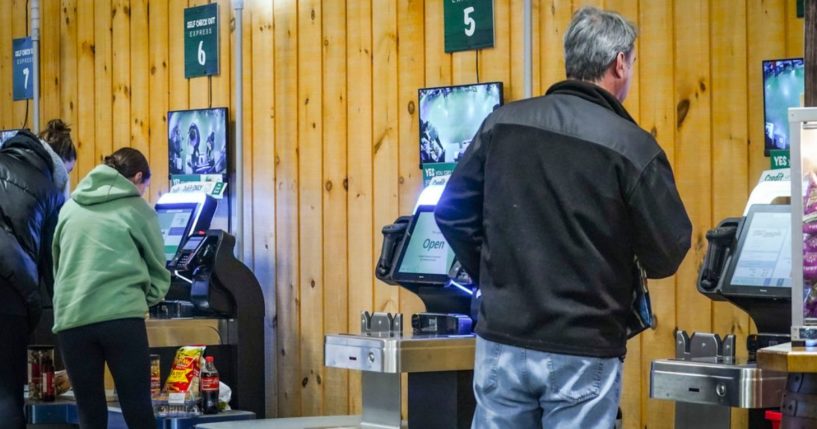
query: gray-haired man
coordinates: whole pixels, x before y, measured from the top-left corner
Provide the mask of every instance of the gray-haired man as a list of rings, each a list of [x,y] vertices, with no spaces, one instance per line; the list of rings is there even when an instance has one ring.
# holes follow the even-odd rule
[[[652,136],[640,128],[621,105],[629,89],[635,57],[636,28],[618,14],[588,7],[576,12],[565,36],[565,61],[568,80],[553,85],[544,96],[515,102],[498,109],[485,120],[448,183],[435,212],[439,226],[464,267],[479,283],[482,294],[477,331],[474,389],[478,404],[472,428],[613,428],[620,397],[622,360],[626,352],[625,322],[633,300],[635,255],[652,279],[673,275],[690,247],[691,224],[679,196],[667,158]]]

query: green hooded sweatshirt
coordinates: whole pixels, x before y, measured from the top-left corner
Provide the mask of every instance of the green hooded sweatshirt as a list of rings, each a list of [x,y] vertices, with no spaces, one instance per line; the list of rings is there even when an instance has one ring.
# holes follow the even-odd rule
[[[110,166],[100,165],[90,172],[79,184],[60,212],[53,242],[53,255],[55,276],[54,289],[54,332],[105,321],[129,318],[144,318],[149,306],[162,300],[169,288],[170,274],[165,267],[163,240],[156,213],[141,196],[135,185]]]

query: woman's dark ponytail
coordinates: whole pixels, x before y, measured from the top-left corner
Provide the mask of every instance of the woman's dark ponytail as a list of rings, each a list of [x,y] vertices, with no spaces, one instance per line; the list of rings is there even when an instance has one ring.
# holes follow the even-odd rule
[[[144,155],[136,149],[125,147],[118,150],[112,154],[104,158],[103,163],[108,166],[117,170],[120,174],[129,179],[133,178],[137,173],[141,172],[143,182],[149,179],[151,174],[148,162]]]
[[[68,162],[75,161],[77,157],[77,151],[70,134],[71,128],[64,122],[60,119],[51,119],[48,123],[43,131],[41,132],[39,137],[49,145],[64,161]]]

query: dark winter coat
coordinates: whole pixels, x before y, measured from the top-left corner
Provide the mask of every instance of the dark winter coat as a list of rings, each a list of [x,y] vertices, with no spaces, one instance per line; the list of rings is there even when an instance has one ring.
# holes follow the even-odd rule
[[[447,184],[435,211],[438,224],[465,269],[478,281],[482,294],[477,333],[488,340],[542,351],[585,356],[612,357],[626,354],[625,323],[633,298],[634,255],[652,279],[673,275],[690,247],[691,224],[677,190],[669,162],[653,136],[641,129],[612,95],[594,84],[568,80],[552,87],[545,96],[524,100],[501,107],[486,119]]]
[[[64,201],[63,189],[55,183],[55,169],[64,168],[63,164],[55,167],[54,157],[38,138],[29,132],[22,131],[13,138],[5,142],[0,150],[0,314],[27,317],[29,321],[29,328],[33,329],[38,321],[44,304],[50,306],[50,292],[53,288],[53,278],[51,252],[51,243],[58,216],[58,212]]]

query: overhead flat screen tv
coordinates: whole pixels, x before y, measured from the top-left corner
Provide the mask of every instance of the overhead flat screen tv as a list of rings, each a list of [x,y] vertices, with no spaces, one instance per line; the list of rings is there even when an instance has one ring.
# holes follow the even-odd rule
[[[503,103],[503,86],[501,82],[489,82],[476,84],[418,89],[420,145],[420,165],[432,163],[454,163],[458,161],[470,143],[483,121],[489,114]]]
[[[776,149],[789,149],[790,144],[788,124],[788,108],[801,106],[800,99],[804,91],[804,62],[802,58],[787,59],[767,60],[763,61],[763,70],[765,141],[764,154],[768,156],[770,151]]]
[[[757,205],[751,206],[742,227],[736,249],[728,266],[722,293],[728,296],[744,296],[764,298],[791,298],[791,247],[792,241],[790,205]]]
[[[228,138],[227,108],[211,108],[207,109],[176,111],[169,111],[168,116],[168,134],[169,172],[170,176],[179,175],[221,175],[226,179],[227,170]]]

